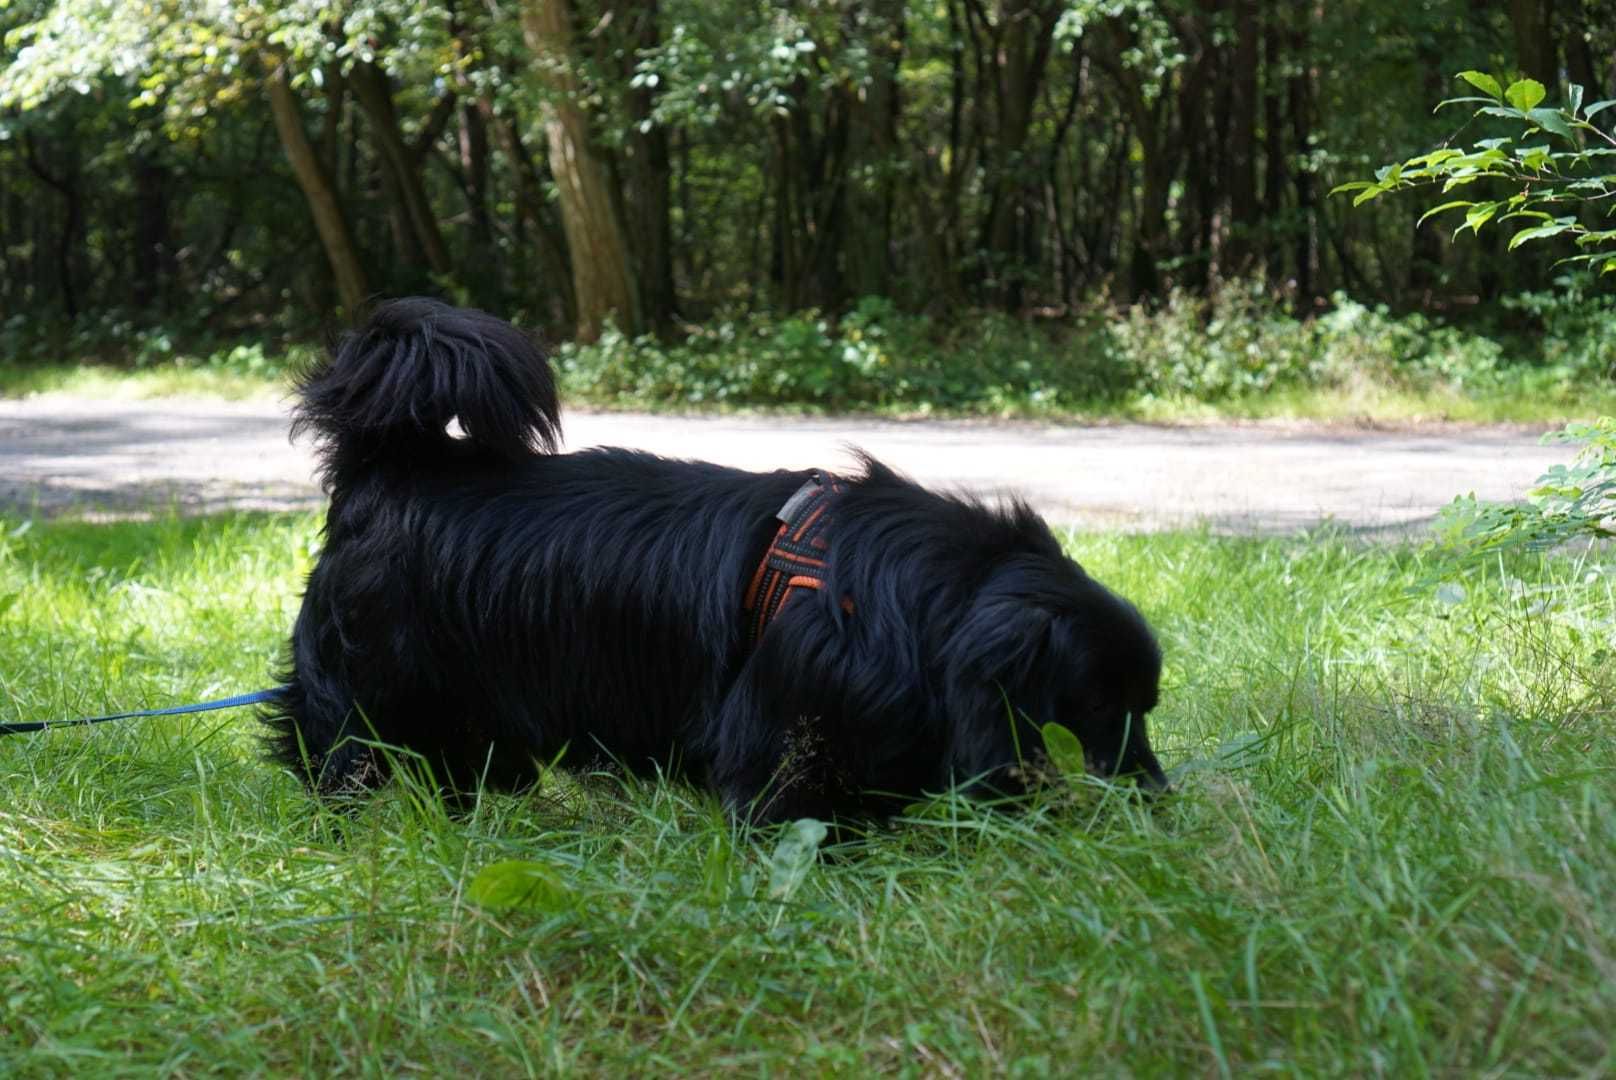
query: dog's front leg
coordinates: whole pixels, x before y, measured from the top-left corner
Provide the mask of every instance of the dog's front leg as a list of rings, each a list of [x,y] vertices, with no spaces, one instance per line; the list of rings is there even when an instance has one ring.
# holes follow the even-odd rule
[[[735,818],[762,825],[810,817],[829,820],[850,810],[854,795],[844,782],[826,733],[833,728],[829,696],[816,690],[824,686],[799,664],[789,663],[778,639],[767,642],[750,658],[714,718],[705,740],[710,782]]]

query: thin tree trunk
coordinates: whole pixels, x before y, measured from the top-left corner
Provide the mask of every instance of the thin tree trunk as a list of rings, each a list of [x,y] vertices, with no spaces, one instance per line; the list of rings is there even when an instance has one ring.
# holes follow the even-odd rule
[[[1254,233],[1259,221],[1256,133],[1259,102],[1257,98],[1260,28],[1257,0],[1236,0],[1234,5],[1236,41],[1231,71],[1227,187],[1229,196],[1230,226],[1227,248],[1227,273],[1233,276],[1249,272],[1254,266],[1255,240]]]
[[[64,309],[69,318],[76,318],[79,313],[78,295],[74,262],[75,247],[83,224],[83,195],[79,185],[76,165],[71,167],[61,176],[54,175],[47,169],[39,155],[36,142],[32,134],[24,134],[25,157],[31,172],[63,197],[65,205],[65,219],[57,240],[57,278]]]
[[[170,173],[150,151],[139,151],[132,158],[134,200],[132,254],[133,270],[131,288],[133,302],[140,308],[166,308],[174,267],[174,249],[171,237],[169,207]]]
[[[1543,83],[1552,90],[1558,83],[1555,41],[1552,30],[1552,0],[1510,0],[1509,13],[1514,36],[1517,66],[1527,75]]]
[[[571,8],[567,0],[523,0],[524,34],[538,61],[541,75],[549,91],[543,110],[552,173],[558,188],[578,309],[578,338],[589,342],[598,338],[608,319],[615,320],[621,330],[638,334],[641,323],[623,230],[617,216],[606,167],[591,145],[589,119],[577,101],[579,83],[572,71],[573,36]]]
[[[478,102],[488,126],[493,132],[510,165],[516,184],[515,199],[518,222],[530,226],[542,238],[535,246],[544,269],[540,284],[550,286],[550,293],[541,295],[556,322],[573,326],[577,320],[576,298],[567,256],[564,229],[557,226],[546,210],[540,188],[538,167],[520,139],[517,123],[509,117],[496,114],[487,98]]]
[[[1022,264],[1023,235],[1030,226],[1023,197],[1028,173],[1022,160],[1041,83],[1053,41],[1053,32],[1061,7],[1041,0],[1001,0],[992,29],[992,103],[994,114],[993,162],[989,172],[991,193],[984,237],[986,250],[997,265],[993,269],[999,300],[1010,311],[1023,306],[1028,268]]]
[[[1318,264],[1317,215],[1313,174],[1308,163],[1311,159],[1312,68],[1309,53],[1312,4],[1303,4],[1297,12],[1291,32],[1290,50],[1296,67],[1289,84],[1289,110],[1292,129],[1292,148],[1301,163],[1295,172],[1294,183],[1299,222],[1295,236],[1296,301],[1300,311],[1308,311],[1317,292],[1315,272]]]
[[[369,292],[364,272],[347,223],[334,190],[303,127],[297,100],[290,86],[285,67],[279,65],[266,80],[266,87],[278,134],[295,178],[304,194],[333,273],[342,310],[351,317],[360,310]]]
[[[422,180],[417,157],[405,143],[399,125],[389,80],[385,72],[371,61],[355,64],[348,79],[369,123],[379,155],[393,177],[396,191],[403,203],[417,240],[431,270],[441,276],[449,276],[454,269]]]
[[[873,70],[860,98],[851,101],[848,156],[850,161],[848,215],[854,225],[844,236],[844,265],[851,296],[889,295],[895,162],[901,104],[897,79],[905,37],[903,0],[871,0],[869,42]]]
[[[1263,93],[1264,161],[1263,211],[1266,275],[1271,287],[1280,285],[1285,277],[1285,250],[1282,244],[1275,242],[1281,233],[1281,221],[1287,188],[1284,113],[1284,83],[1281,75],[1284,65],[1283,11],[1272,7],[1264,14],[1263,39]]]
[[[660,37],[658,0],[611,0],[609,9],[615,26],[620,28],[618,71],[622,84],[629,87],[624,97],[629,121],[628,135],[616,156],[623,182],[622,220],[633,239],[631,252],[640,308],[646,326],[659,332],[669,331],[679,310],[673,269],[672,204],[672,174],[668,128],[653,119],[658,90],[648,83],[630,87],[639,55],[658,46]]]

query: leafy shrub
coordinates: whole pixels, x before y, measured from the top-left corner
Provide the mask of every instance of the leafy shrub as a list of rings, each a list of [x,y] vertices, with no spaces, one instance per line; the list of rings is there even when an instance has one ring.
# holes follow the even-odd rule
[[[580,397],[619,402],[741,405],[808,404],[826,408],[903,407],[922,412],[934,408],[989,412],[1075,408],[1131,383],[1106,367],[1115,362],[1093,328],[1079,328],[1062,341],[1059,334],[1001,315],[983,315],[945,327],[923,317],[901,314],[885,299],[868,298],[838,321],[813,311],[782,317],[753,315],[693,329],[684,340],[669,344],[648,336],[632,339],[609,329],[594,346],[562,345],[555,359],[569,393]]]
[[[1616,418],[1605,416],[1591,422],[1574,422],[1543,440],[1583,444],[1572,463],[1554,465],[1537,480],[1524,505],[1480,502],[1472,495],[1458,498],[1445,510],[1439,523],[1440,543],[1464,562],[1472,563],[1510,549],[1543,550],[1580,538],[1599,540],[1616,539]]]
[[[50,322],[15,314],[0,323],[0,360],[20,366],[91,362],[138,369],[202,369],[266,378],[278,377],[305,364],[315,349],[312,345],[259,338],[244,340],[237,334],[223,333],[180,320],[171,325],[145,325],[115,310],[94,313],[70,322]]]
[[[1536,291],[1505,298],[1504,307],[1530,317],[1534,336],[1538,339],[1542,363],[1567,380],[1616,381],[1616,295],[1597,291],[1585,274],[1563,276],[1556,283],[1557,291]]]
[[[1139,305],[1117,314],[1100,309],[1058,325],[976,312],[949,325],[898,312],[887,300],[867,299],[838,320],[813,312],[781,317],[759,315],[721,320],[672,343],[608,331],[595,346],[564,345],[555,358],[570,397],[623,404],[804,405],[829,409],[892,408],[922,413],[935,409],[988,414],[1073,412],[1145,398],[1214,402],[1251,398],[1284,387],[1348,387],[1361,383],[1412,389],[1447,387],[1465,392],[1492,390],[1537,353],[1476,332],[1441,324],[1421,314],[1395,315],[1383,306],[1369,307],[1338,293],[1333,310],[1316,319],[1298,320],[1256,287],[1223,287],[1208,298],[1177,291],[1158,307]],[[1593,354],[1599,322],[1559,311],[1561,350]]]
[[[1135,390],[1158,397],[1216,401],[1265,392],[1281,385],[1311,384],[1321,381],[1317,326],[1289,317],[1257,287],[1230,283],[1205,298],[1176,289],[1159,309],[1136,305],[1111,327],[1111,338],[1121,358],[1121,366],[1135,373]]]
[[[1341,184],[1331,193],[1354,192],[1354,206],[1398,190],[1438,188],[1444,196],[1486,179],[1515,190],[1504,199],[1449,199],[1425,211],[1419,222],[1453,210],[1463,210],[1466,218],[1453,235],[1513,221],[1520,226],[1507,245],[1511,251],[1527,243],[1554,238],[1573,241],[1581,253],[1560,260],[1603,275],[1616,272],[1616,229],[1591,227],[1584,218],[1594,219],[1616,193],[1616,173],[1605,172],[1605,162],[1616,153],[1616,139],[1592,122],[1599,113],[1616,106],[1616,99],[1584,104],[1585,87],[1571,83],[1564,107],[1542,107],[1548,90],[1534,79],[1517,79],[1506,86],[1487,73],[1471,70],[1456,76],[1483,93],[1439,103],[1477,105],[1471,118],[1496,117],[1507,121],[1512,134],[1478,139],[1466,151],[1448,146],[1379,168],[1374,179]],[[1592,422],[1570,424],[1549,439],[1586,444],[1571,465],[1556,465],[1540,477],[1525,505],[1479,503],[1472,497],[1457,499],[1441,519],[1442,539],[1463,565],[1514,547],[1547,548],[1580,538],[1595,542],[1616,538],[1616,419],[1604,417]],[[1542,354],[1548,370],[1569,377],[1612,378],[1615,345],[1610,337],[1616,300],[1586,296],[1586,276],[1561,277],[1559,294],[1526,294],[1514,304],[1542,321],[1546,337]]]

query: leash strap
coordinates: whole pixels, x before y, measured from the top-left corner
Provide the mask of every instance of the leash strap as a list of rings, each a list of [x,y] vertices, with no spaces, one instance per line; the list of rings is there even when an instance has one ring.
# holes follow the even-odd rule
[[[156,717],[206,712],[260,703],[269,701],[284,688],[279,687],[200,703],[165,708],[133,711],[92,717],[8,724],[0,723],[0,735],[7,735],[45,731],[57,728],[93,725],[122,719]]]
[[[845,491],[845,485],[831,473],[815,470],[810,477],[787,501],[775,515],[781,524],[758,566],[745,596],[744,609],[747,614],[747,643],[750,648],[755,646],[768,626],[798,589],[821,590],[824,586],[828,568],[825,559],[831,515],[828,510],[835,497]],[[850,603],[844,600],[844,608],[850,609]]]

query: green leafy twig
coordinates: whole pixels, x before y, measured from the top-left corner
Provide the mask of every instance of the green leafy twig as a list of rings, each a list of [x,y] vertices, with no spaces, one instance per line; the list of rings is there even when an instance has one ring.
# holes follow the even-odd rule
[[[1393,191],[1439,184],[1444,195],[1485,179],[1499,180],[1516,190],[1502,199],[1454,199],[1437,204],[1422,215],[1420,222],[1449,211],[1463,210],[1465,221],[1454,230],[1455,238],[1467,229],[1476,235],[1486,224],[1517,220],[1531,223],[1510,238],[1510,251],[1528,242],[1565,234],[1583,251],[1562,261],[1588,264],[1602,274],[1616,271],[1616,229],[1589,227],[1577,210],[1616,197],[1616,172],[1606,171],[1609,160],[1616,156],[1616,141],[1591,121],[1616,103],[1616,99],[1584,104],[1584,88],[1573,83],[1564,108],[1542,107],[1547,91],[1539,81],[1523,78],[1503,87],[1492,75],[1472,70],[1457,75],[1486,96],[1463,96],[1442,101],[1436,109],[1457,105],[1477,105],[1472,117],[1491,116],[1519,122],[1523,129],[1519,136],[1478,139],[1465,150],[1448,145],[1377,169],[1374,180],[1356,180],[1336,186],[1331,193],[1354,193],[1354,207]]]

